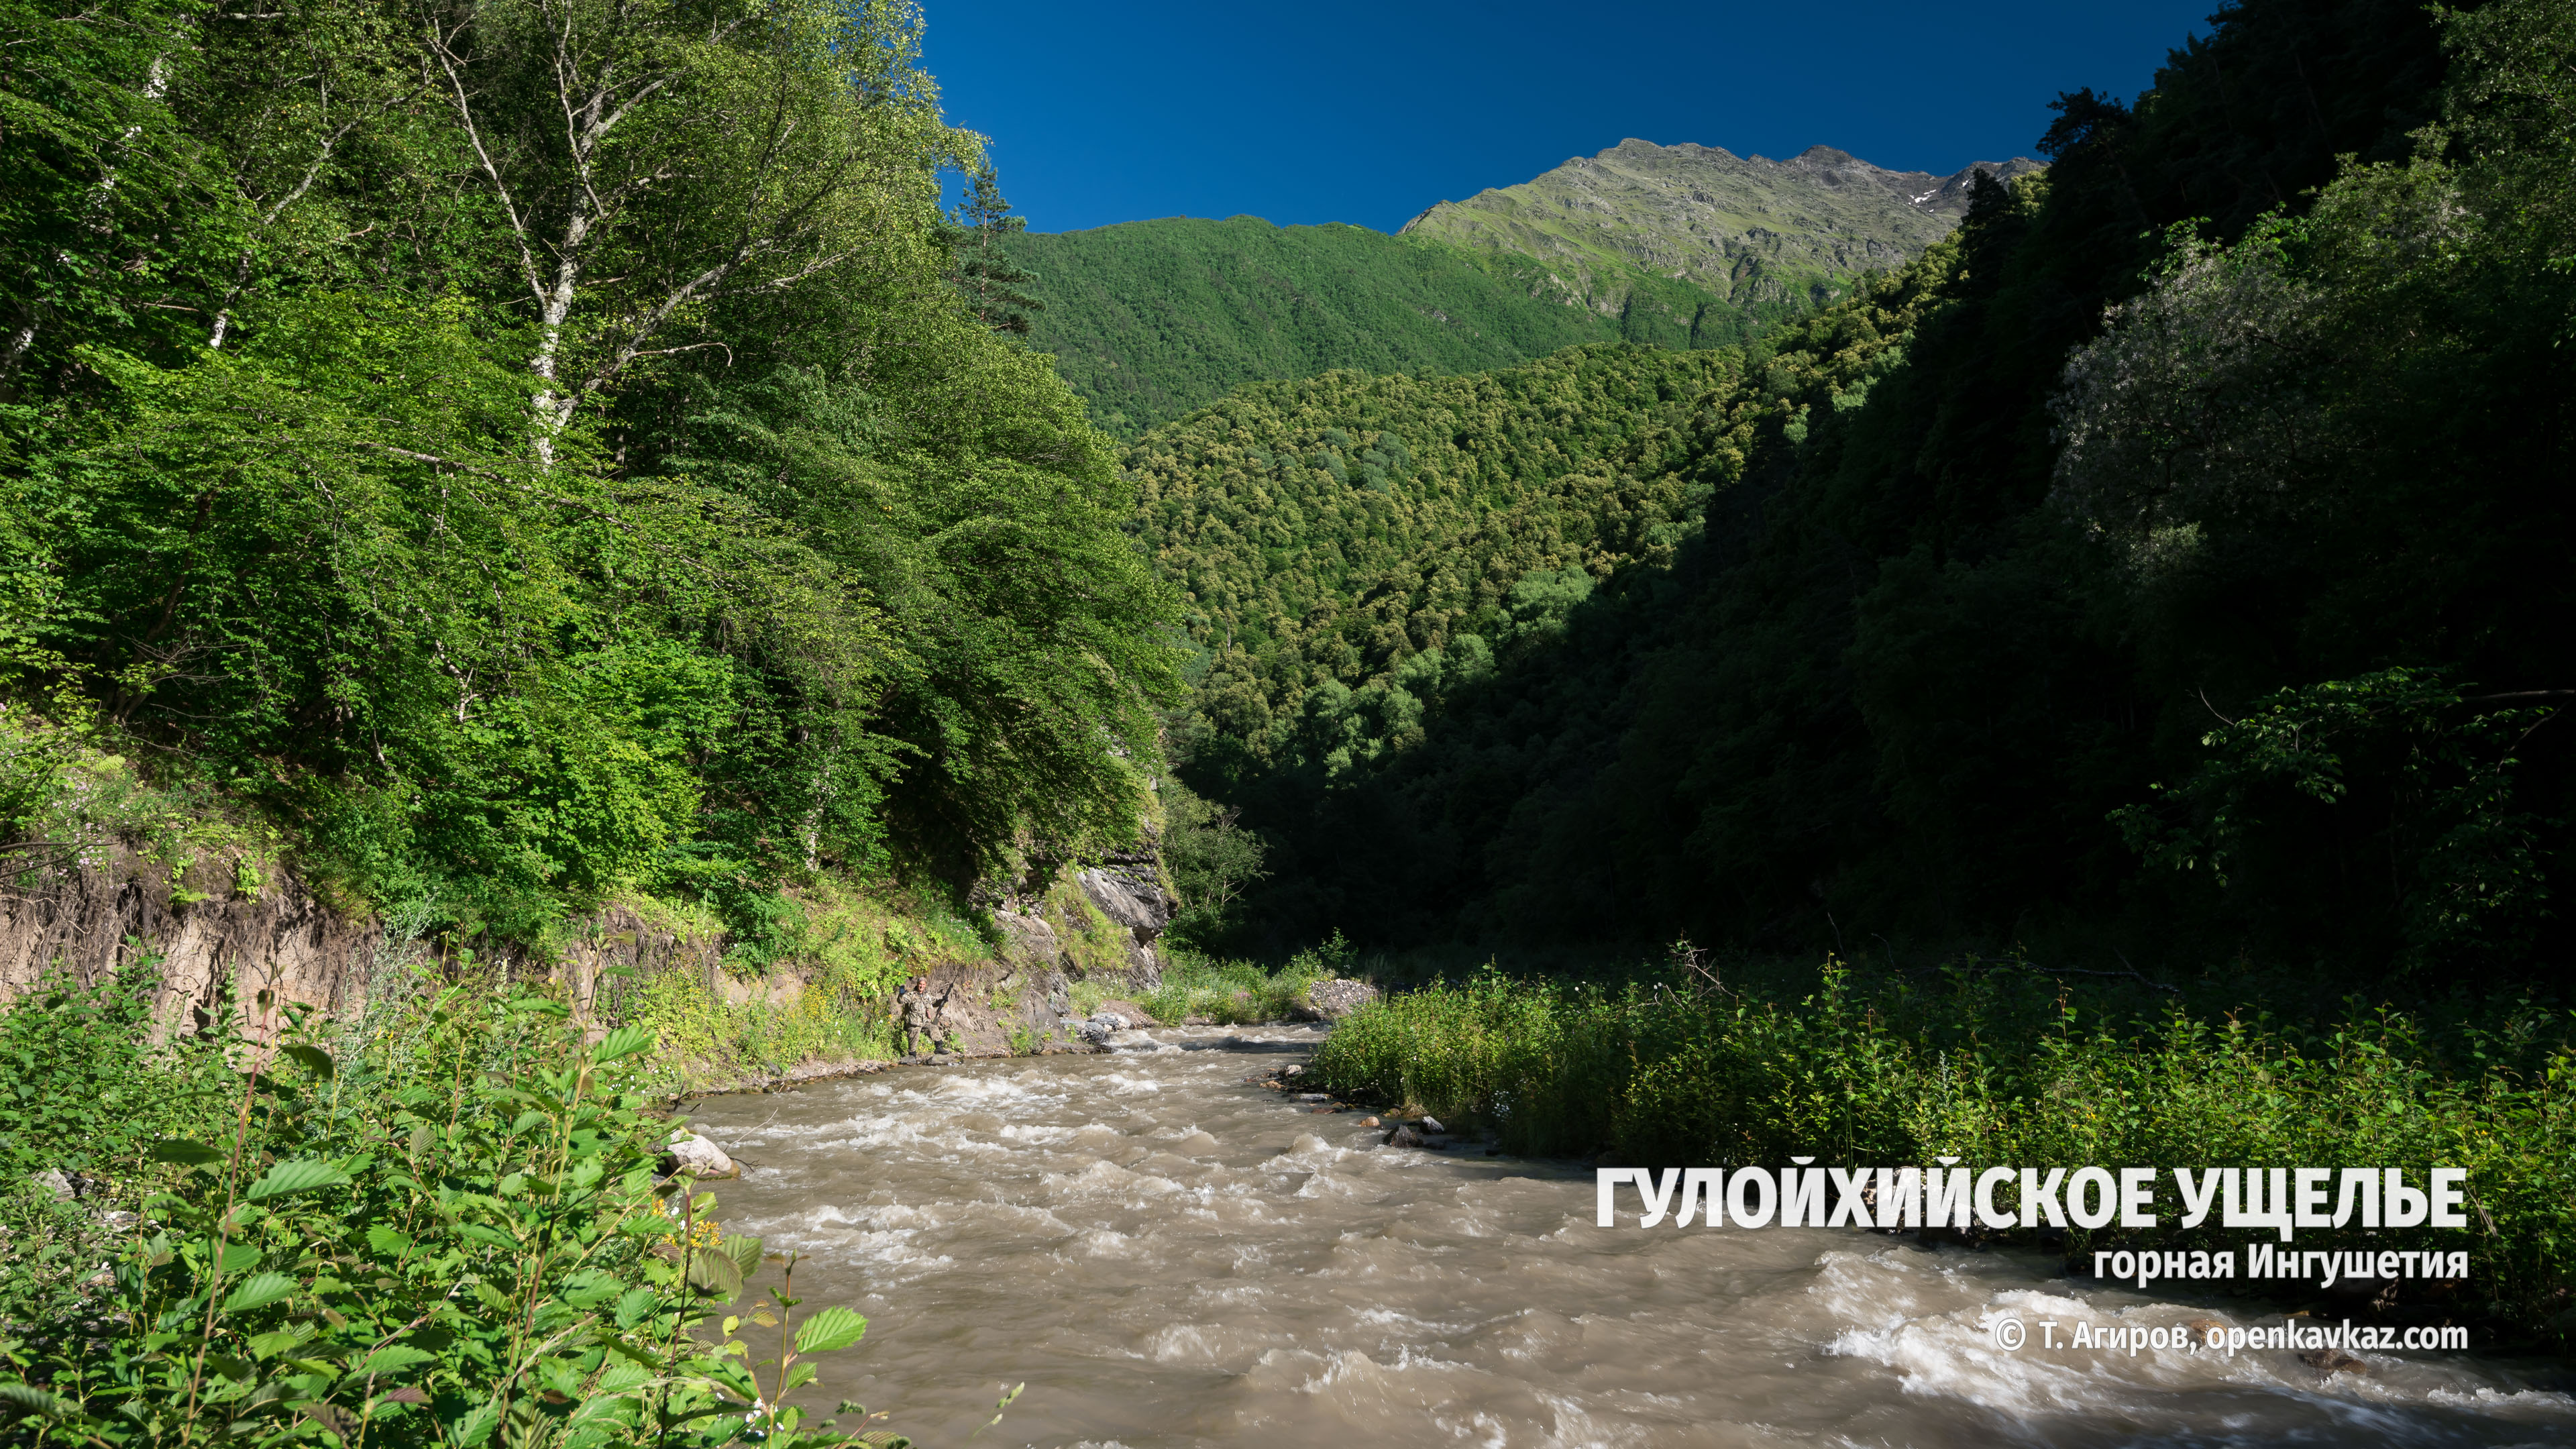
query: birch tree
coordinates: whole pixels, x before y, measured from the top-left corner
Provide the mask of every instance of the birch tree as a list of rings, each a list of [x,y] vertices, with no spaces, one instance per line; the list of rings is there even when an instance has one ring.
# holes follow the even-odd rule
[[[500,208],[515,286],[530,309],[536,450],[550,464],[559,438],[585,406],[647,358],[724,345],[690,326],[721,299],[787,291],[851,263],[869,249],[922,245],[936,208],[935,167],[974,145],[939,122],[930,82],[917,68],[919,16],[901,0],[838,5],[799,0],[485,0],[432,17],[428,43],[477,176]]]

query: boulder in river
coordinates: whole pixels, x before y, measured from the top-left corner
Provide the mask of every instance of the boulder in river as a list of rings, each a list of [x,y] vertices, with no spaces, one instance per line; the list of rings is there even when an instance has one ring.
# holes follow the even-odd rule
[[[1390,1147],[1405,1148],[1419,1148],[1425,1145],[1423,1137],[1411,1126],[1398,1125],[1389,1135],[1384,1144]]]
[[[1313,982],[1300,993],[1291,1006],[1291,1013],[1296,1019],[1310,1021],[1338,1021],[1363,1005],[1376,1001],[1380,995],[1377,988],[1365,982],[1343,977]]]
[[[666,1149],[662,1164],[666,1176],[686,1172],[699,1179],[732,1178],[740,1176],[740,1167],[721,1148],[704,1137],[684,1132],[674,1137]]]

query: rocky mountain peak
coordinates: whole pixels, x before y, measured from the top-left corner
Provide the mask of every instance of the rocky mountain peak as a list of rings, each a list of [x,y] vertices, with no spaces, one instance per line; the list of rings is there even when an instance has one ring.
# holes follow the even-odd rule
[[[1942,238],[1966,213],[1975,173],[1983,170],[2006,180],[2042,169],[2033,159],[1975,163],[1951,175],[1893,171],[1820,143],[1783,162],[1691,142],[1669,145],[1631,137],[1590,157],[1576,157],[1527,183],[1488,190],[1463,202],[1441,202],[1407,223],[1402,232],[1470,248],[1538,259],[1560,286],[1597,308],[1614,311],[1625,295],[1620,275],[1633,270],[1693,282],[1731,300],[1783,299],[1802,291],[1819,303],[1837,292],[1856,272],[1902,264]]]

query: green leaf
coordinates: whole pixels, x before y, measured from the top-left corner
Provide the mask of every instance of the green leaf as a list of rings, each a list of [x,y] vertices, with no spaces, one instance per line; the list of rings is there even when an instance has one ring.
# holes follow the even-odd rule
[[[298,1290],[298,1281],[282,1272],[264,1272],[242,1280],[227,1297],[222,1310],[228,1313],[245,1312],[282,1300]]]
[[[369,1227],[366,1236],[370,1247],[379,1254],[390,1259],[399,1259],[408,1254],[414,1245],[414,1240],[408,1235],[381,1225]]]
[[[593,1392],[602,1395],[615,1395],[638,1388],[652,1381],[654,1375],[643,1366],[628,1362],[610,1364],[601,1371],[593,1385]]]
[[[593,1270],[577,1274],[567,1282],[561,1294],[562,1300],[571,1307],[585,1311],[598,1306],[626,1291],[626,1285],[606,1273]]]
[[[727,1236],[721,1243],[721,1251],[730,1257],[743,1274],[747,1275],[754,1271],[761,1259],[762,1239],[756,1236],[736,1236]]]
[[[255,1201],[350,1182],[349,1176],[334,1165],[319,1159],[297,1159],[276,1162],[260,1180],[252,1184],[246,1195],[248,1200]]]
[[[317,1334],[319,1328],[312,1322],[308,1321],[249,1338],[247,1344],[254,1354],[262,1358],[276,1357],[300,1346]]]
[[[295,1043],[280,1047],[280,1053],[302,1066],[319,1078],[327,1080],[335,1076],[335,1064],[329,1054],[321,1049],[307,1044]]]
[[[691,1256],[687,1280],[691,1285],[730,1301],[743,1287],[741,1271],[734,1259],[722,1252],[702,1251]]]
[[[77,1419],[83,1417],[71,1401],[24,1382],[0,1383],[0,1406],[16,1409],[23,1415],[39,1415],[61,1419]]]
[[[195,1166],[206,1165],[223,1161],[224,1154],[192,1141],[172,1139],[155,1143],[150,1154],[152,1161],[178,1163]]]
[[[848,1348],[861,1340],[867,1328],[867,1319],[851,1310],[840,1307],[826,1307],[812,1314],[798,1327],[795,1337],[796,1350],[800,1353],[819,1353]]]
[[[421,1363],[434,1361],[436,1355],[408,1345],[396,1344],[380,1348],[369,1354],[354,1372],[357,1377],[382,1377]]]
[[[530,1013],[561,1017],[569,1016],[569,1008],[563,1003],[537,996],[524,996],[511,999],[505,1005],[513,1012]]]
[[[659,1295],[650,1289],[640,1287],[627,1290],[619,1299],[615,1316],[618,1328],[631,1330],[659,1306]]]
[[[219,1271],[227,1275],[245,1271],[254,1266],[259,1260],[260,1254],[257,1248],[247,1244],[233,1243],[225,1246],[220,1256]]]
[[[482,1405],[451,1423],[449,1436],[454,1445],[471,1446],[479,1444],[490,1435],[497,1426],[501,1415],[501,1405],[497,1399]]]
[[[642,1026],[625,1026],[610,1032],[593,1050],[593,1061],[602,1063],[619,1059],[647,1049],[653,1045],[657,1034],[650,1028]]]

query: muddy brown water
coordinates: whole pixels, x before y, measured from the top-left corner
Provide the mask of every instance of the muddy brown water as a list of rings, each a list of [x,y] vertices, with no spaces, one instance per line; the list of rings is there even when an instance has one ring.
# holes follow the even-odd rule
[[[2363,1353],[2369,1372],[2323,1375],[2286,1351],[2201,1355],[1995,1348],[1987,1328],[1999,1315],[2116,1327],[2275,1322],[2237,1301],[2156,1299],[2075,1283],[2036,1256],[1963,1250],[1854,1231],[1596,1228],[1591,1173],[1569,1164],[1382,1147],[1355,1115],[1324,1115],[1242,1079],[1310,1052],[1315,1028],[1122,1033],[1111,1055],[1010,1060],[920,1069],[697,1104],[697,1124],[747,1164],[742,1181],[717,1185],[722,1227],[805,1253],[795,1286],[812,1304],[846,1303],[872,1319],[863,1345],[824,1360],[821,1399],[856,1398],[929,1446],[965,1444],[1005,1383],[1028,1384],[1001,1424],[971,1441],[1000,1445],[1615,1445],[2576,1444],[2576,1400],[2560,1367],[2427,1353]]]

